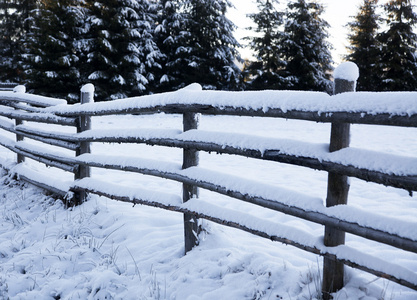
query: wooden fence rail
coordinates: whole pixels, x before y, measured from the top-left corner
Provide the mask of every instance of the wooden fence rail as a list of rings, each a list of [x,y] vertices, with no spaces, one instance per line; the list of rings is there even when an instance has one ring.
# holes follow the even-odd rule
[[[194,91],[195,86],[176,92],[93,104],[93,86],[85,85],[81,92],[81,105],[66,105],[65,101],[22,93],[0,92],[0,115],[9,119],[0,120],[0,128],[15,135],[18,139],[0,138],[0,145],[18,154],[18,162],[23,162],[24,156],[74,174],[74,182],[70,189],[76,195],[69,201],[75,204],[85,201],[89,192],[122,201],[152,206],[184,213],[185,252],[190,251],[198,242],[199,225],[198,218],[203,218],[293,246],[324,257],[323,280],[322,290],[324,299],[330,299],[332,293],[343,287],[343,266],[348,265],[385,278],[417,290],[417,274],[407,271],[396,273],[388,266],[367,265],[356,259],[343,245],[346,232],[417,254],[417,235],[403,234],[379,224],[365,226],[363,221],[347,203],[349,187],[347,177],[355,177],[363,180],[407,190],[411,193],[417,190],[417,171],[411,174],[375,168],[363,161],[372,161],[372,155],[349,148],[349,123],[417,127],[417,93],[355,93],[355,102],[349,94],[354,91],[355,81],[336,78],[335,96],[322,93],[290,92],[242,92],[237,93],[205,91]],[[329,172],[326,207],[313,207],[287,202],[279,198],[279,189],[276,200],[262,194],[254,194],[249,190],[213,180],[216,174],[206,177],[200,172],[198,151],[224,153],[290,164]],[[236,145],[227,133],[218,133],[215,140],[198,129],[198,114],[268,117],[294,119],[332,123],[330,150],[312,154],[308,151],[301,153],[299,149],[308,148],[309,144],[300,142],[296,147],[297,152],[281,141],[257,137],[242,136],[242,140],[255,140],[260,146],[256,148],[243,142]],[[324,244],[308,243],[295,237],[287,236],[278,229],[272,232],[259,227],[257,222],[245,225],[233,219],[233,213],[226,217],[215,212],[221,210],[198,202],[198,187],[325,226]],[[173,180],[183,184],[183,195],[179,202],[166,202],[162,199],[156,200],[139,191],[133,196],[113,193],[111,189],[107,190],[90,173],[90,167],[128,171]],[[183,160],[180,165],[157,167],[153,163],[140,162],[120,163],[117,158],[90,153],[90,146],[92,142],[135,143],[179,148],[183,149]],[[147,132],[143,130],[128,134],[106,130],[91,129],[91,116],[159,113],[159,112],[183,114],[183,132],[164,130]],[[24,121],[74,126],[74,133],[39,130]],[[22,179],[58,194],[68,196],[68,190],[62,190],[41,180],[33,178],[15,168]],[[76,152],[73,156],[67,156],[26,143],[24,139],[30,139]],[[346,217],[340,218],[331,211],[334,206],[346,212]],[[408,159],[388,154],[387,159],[394,158],[406,167]],[[369,155],[366,160],[357,161],[351,158],[356,155]],[[263,103],[257,100],[263,97],[268,98]],[[217,98],[228,98],[220,103]],[[340,159],[343,154],[349,158]]]
[[[0,82],[0,91],[13,91],[13,89],[18,85],[15,83],[8,83]]]

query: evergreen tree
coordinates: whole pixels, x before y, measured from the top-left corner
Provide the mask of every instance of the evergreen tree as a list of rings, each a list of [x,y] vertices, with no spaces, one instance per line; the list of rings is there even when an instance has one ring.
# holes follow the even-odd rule
[[[320,17],[324,10],[323,6],[315,1],[301,0],[296,0],[288,3],[288,9],[286,14],[285,33],[282,43],[282,56],[286,63],[284,75],[286,77],[285,84],[287,89],[321,91],[331,92],[332,84],[330,80],[330,75],[332,60],[330,51],[332,47],[327,40],[329,36],[327,30],[329,24]]]
[[[417,17],[413,10],[414,6],[412,5],[411,0],[390,0],[384,5],[384,9],[387,15],[386,22],[389,29],[380,35],[380,41],[382,45],[382,50],[381,63],[379,68],[383,70],[382,77],[382,90],[391,91],[413,91],[417,89],[417,71],[416,44],[417,36],[413,31],[413,27],[417,21]]]
[[[256,35],[252,37],[247,37],[244,39],[249,40],[249,46],[253,51],[256,58],[255,62],[249,62],[244,71],[245,79],[248,83],[248,89],[260,90],[265,89],[280,89],[283,85],[282,71],[285,66],[285,62],[281,59],[281,50],[280,46],[283,38],[282,28],[283,22],[283,13],[277,10],[278,0],[256,0],[259,12],[247,15],[255,23],[255,27],[249,27],[248,30],[254,30]]]
[[[82,71],[88,81],[95,85],[95,94],[97,101],[115,99],[139,95],[147,93],[149,82],[153,80],[154,76],[151,71],[157,63],[160,54],[152,38],[152,25],[154,21],[149,11],[149,4],[147,0],[103,0],[99,1],[87,0],[87,6],[90,15],[88,21],[89,32],[82,44],[87,59],[85,67]]]
[[[75,50],[75,43],[80,33],[80,27],[84,18],[83,12],[79,9],[78,0],[43,0],[40,8],[34,15],[33,33],[27,39],[28,46],[27,63],[28,87],[34,89],[36,93],[61,98],[65,98],[73,102],[79,98],[80,80],[80,76],[77,66],[79,58]]]
[[[0,81],[8,81],[13,77],[14,67],[14,63],[13,54],[17,46],[14,41],[18,33],[16,31],[16,18],[18,7],[17,3],[13,1],[6,1],[8,0],[0,2],[0,66]]]
[[[180,88],[194,82],[200,83],[204,89],[214,89],[233,90],[239,88],[240,76],[240,71],[235,62],[238,55],[237,49],[239,45],[233,35],[235,27],[233,23],[225,16],[227,9],[232,6],[230,0],[186,0],[182,9],[182,14],[185,28],[178,40],[180,47],[176,49],[175,58],[171,60],[170,67],[175,68],[180,72],[177,76],[178,84],[174,89]]]
[[[109,100],[112,94],[116,99],[118,91],[123,94],[122,86],[125,85],[125,79],[118,76],[116,62],[117,55],[116,50],[116,45],[114,41],[116,21],[118,19],[116,9],[118,5],[118,0],[106,0],[94,1],[86,0],[86,7],[88,14],[86,22],[88,30],[85,36],[80,40],[79,47],[82,52],[82,61],[81,76],[87,82],[93,83],[95,87],[95,101]]]
[[[380,84],[380,78],[381,70],[378,68],[381,55],[380,43],[377,37],[378,36],[379,22],[380,18],[376,11],[378,3],[378,0],[363,0],[362,4],[359,8],[358,14],[354,17],[354,21],[348,23],[351,33],[347,36],[351,46],[348,47],[350,54],[346,56],[346,60],[354,62],[358,66],[360,75],[357,82],[357,91],[377,91]]]
[[[24,52],[24,38],[29,34],[30,28],[28,21],[29,13],[35,8],[36,0],[4,0],[0,2],[0,81],[9,82],[7,81],[20,82],[23,80],[24,76],[21,65],[22,55]]]
[[[156,11],[156,21],[154,31],[154,40],[162,55],[161,60],[162,67],[155,69],[155,80],[152,89],[153,92],[164,92],[174,90],[176,87],[181,86],[181,70],[175,67],[177,62],[180,58],[181,49],[182,45],[179,43],[185,40],[184,34],[185,32],[185,23],[183,18],[183,14],[179,13],[180,7],[178,1],[166,0],[159,0]]]
[[[157,21],[157,5],[153,4],[155,1],[151,0],[148,4],[148,0],[139,1],[139,19],[138,21],[140,37],[138,45],[140,50],[142,61],[140,70],[142,70],[141,74],[137,73],[135,81],[140,83],[143,75],[149,83],[146,87],[146,90],[139,89],[140,94],[148,93],[152,93],[151,87],[156,85],[153,83],[160,80],[158,71],[162,69],[161,63],[164,55],[159,48],[154,39],[154,32]]]

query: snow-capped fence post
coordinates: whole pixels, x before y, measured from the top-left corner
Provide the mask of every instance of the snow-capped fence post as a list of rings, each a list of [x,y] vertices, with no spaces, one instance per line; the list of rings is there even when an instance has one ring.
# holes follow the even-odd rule
[[[324,300],[332,299],[331,294],[343,288],[344,280],[344,264],[338,261],[333,257],[326,256],[324,259],[322,289]],[[329,172],[328,177],[328,183],[326,205],[328,207],[339,205],[347,204],[349,187],[348,176]],[[334,72],[334,95],[347,92],[354,92],[356,87],[356,81],[359,75],[358,68],[354,63],[348,62],[340,65]],[[332,152],[348,147],[350,142],[350,124],[346,123],[332,123],[331,128],[331,133],[329,151]],[[345,232],[336,229],[330,226],[325,226],[324,245],[331,247],[341,245],[345,243]]]
[[[80,103],[83,105],[89,103],[94,102],[94,86],[91,84],[85,84],[81,89]],[[79,118],[77,126],[77,133],[92,129],[91,128],[91,116],[81,115]],[[90,177],[90,166],[80,165],[79,166],[74,175],[74,180]],[[76,149],[76,156],[78,156],[86,153],[90,153],[90,142],[80,142],[80,146]],[[85,201],[87,197],[87,193],[84,191],[79,191],[75,196],[75,205],[81,204]]]
[[[198,220],[193,214],[184,213],[184,230],[185,252],[186,253],[191,250],[194,246],[198,245],[198,237],[199,231]],[[185,169],[190,167],[197,166],[199,162],[199,158],[198,151],[193,149],[183,149],[183,163],[182,168]],[[198,128],[199,115],[195,113],[190,113],[188,112],[183,114],[183,130],[186,131]],[[198,189],[195,185],[183,184],[183,202],[186,202],[190,199],[198,197]]]
[[[17,85],[19,86],[14,87],[13,92],[16,93],[25,93],[26,91],[26,90],[25,86],[21,85]],[[17,163],[21,163],[25,161],[25,157],[23,155],[19,154],[17,154]],[[24,137],[22,135],[16,134],[16,141],[19,142],[19,141],[23,141]],[[23,124],[23,121],[19,119],[15,119],[15,125],[17,126]]]

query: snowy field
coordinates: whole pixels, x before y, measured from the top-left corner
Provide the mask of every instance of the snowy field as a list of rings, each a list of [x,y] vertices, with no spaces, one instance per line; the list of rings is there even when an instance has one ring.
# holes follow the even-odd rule
[[[250,235],[244,232],[204,221],[200,245],[184,256],[182,215],[144,206],[135,206],[92,195],[88,202],[67,211],[60,202],[55,202],[36,188],[19,184],[3,172],[1,176],[0,207],[0,299],[284,299],[319,299],[322,258],[295,248]],[[202,167],[289,189],[322,199],[326,197],[327,173],[293,166],[233,156],[201,153],[199,162]],[[261,136],[296,140],[320,144],[329,142],[330,125],[299,121],[264,118],[202,116],[200,126],[203,130],[251,134]],[[372,213],[409,221],[415,225],[409,230],[416,230],[417,199],[405,191],[365,182],[352,178],[348,204]],[[352,147],[411,157],[417,156],[417,129],[352,125]],[[406,300],[417,299],[417,292],[388,281],[351,268],[346,268],[346,287],[335,295],[335,299],[397,299]],[[200,200],[255,215],[263,219],[292,227],[321,237],[324,227],[201,190]],[[95,143],[92,147],[92,153],[151,159],[167,162],[181,163],[182,151],[177,149],[136,145]],[[93,129],[142,127],[147,128],[182,129],[182,116],[160,114],[152,116],[93,117]],[[93,178],[128,187],[144,188],[181,195],[181,185],[171,181],[130,173],[92,169]],[[347,235],[347,245],[417,272],[417,255]],[[49,175],[52,180],[72,181],[72,175],[53,168],[47,168],[28,159],[26,165],[30,168]],[[10,167],[16,155],[1,147],[0,152],[1,164]]]

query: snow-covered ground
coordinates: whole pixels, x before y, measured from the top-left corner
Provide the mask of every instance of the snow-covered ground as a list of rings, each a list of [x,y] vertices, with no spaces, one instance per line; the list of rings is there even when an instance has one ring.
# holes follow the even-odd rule
[[[0,202],[0,299],[264,299],[316,299],[319,295],[322,258],[295,248],[260,238],[241,231],[204,221],[200,245],[184,256],[182,215],[144,206],[135,206],[92,195],[88,202],[67,211],[60,202],[55,202],[36,188],[19,184],[3,172],[1,179]],[[293,166],[227,155],[200,153],[200,163],[202,167],[289,189],[322,199],[326,197],[327,173]],[[200,126],[202,130],[252,134],[265,137],[290,139],[314,143],[329,143],[330,125],[299,121],[263,118],[201,116]],[[417,200],[405,191],[364,182],[352,178],[349,199],[350,206],[414,224],[410,230],[416,230]],[[417,129],[353,125],[351,147],[410,157],[416,157],[417,141]],[[417,292],[357,270],[346,268],[346,287],[335,295],[335,299],[417,299]],[[224,207],[255,215],[263,219],[310,233],[319,237],[323,234],[323,227],[202,190],[199,198]],[[181,116],[160,114],[143,116],[93,117],[93,129],[137,128],[182,129]],[[113,144],[95,143],[92,148],[93,153],[159,160],[163,162],[181,163],[183,153],[178,149],[128,144]],[[130,173],[92,169],[93,177],[111,183],[181,195],[181,185],[171,181]],[[413,272],[417,272],[417,255],[348,235],[347,245],[391,263],[397,263]],[[52,180],[71,181],[73,176],[52,168],[47,169],[28,159],[25,164],[30,168],[49,175]],[[9,166],[16,156],[1,147],[1,164]]]

